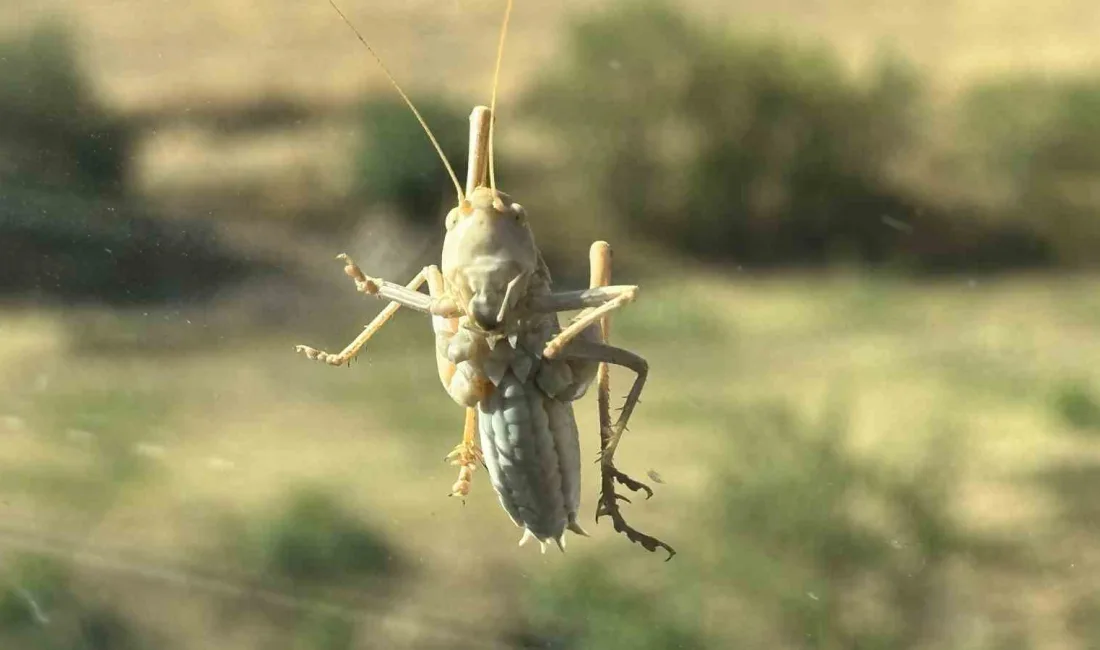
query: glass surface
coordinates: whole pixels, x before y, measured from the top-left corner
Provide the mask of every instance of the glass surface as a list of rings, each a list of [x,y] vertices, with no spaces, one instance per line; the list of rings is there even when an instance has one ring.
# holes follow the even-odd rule
[[[614,251],[611,285],[638,285],[637,300],[611,314],[610,342],[647,360],[649,377],[614,459],[619,469],[653,488],[653,498],[619,487],[626,523],[676,548],[669,562],[595,518],[601,482],[597,386],[572,403],[580,433],[580,524],[591,536],[566,535],[567,551],[524,544],[480,466],[465,499],[449,496],[460,470],[443,459],[463,438],[464,413],[440,382],[430,317],[402,308],[347,368],[310,361],[296,344],[339,353],[386,304],[359,292],[335,256],[347,252],[367,274],[402,284],[440,257],[454,186],[424,133],[374,60],[326,0],[3,0],[0,12],[0,648],[21,650],[461,648],[645,649],[1002,650],[1100,648],[1100,127],[1100,13],[1094,0],[949,2],[697,0],[516,2],[503,52],[494,133],[496,183],[523,207],[558,291],[588,288],[590,244],[604,239]],[[490,103],[503,0],[342,0],[340,6],[414,101],[464,184],[471,108]],[[631,389],[632,371],[610,369],[612,417]]]

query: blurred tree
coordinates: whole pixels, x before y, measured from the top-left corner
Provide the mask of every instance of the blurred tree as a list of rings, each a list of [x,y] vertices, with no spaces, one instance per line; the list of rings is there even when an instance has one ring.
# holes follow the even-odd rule
[[[591,195],[603,198],[615,219],[699,256],[755,264],[825,262],[838,253],[879,262],[904,236],[883,223],[884,215],[907,220],[914,209],[889,177],[890,166],[909,144],[922,94],[916,76],[896,59],[883,61],[870,83],[862,86],[849,79],[829,51],[797,48],[779,41],[753,41],[710,32],[661,2],[628,3],[573,26],[562,65],[537,82],[524,107],[538,123],[554,125],[569,153],[567,170],[589,181]]]
[[[61,24],[46,22],[22,36],[0,42],[0,255],[5,265],[0,277],[0,292],[36,298],[51,296],[69,300],[127,303],[178,298],[190,294],[201,294],[260,266],[242,260],[220,246],[208,224],[170,222],[152,217],[133,203],[125,192],[135,135],[129,123],[103,109],[91,89],[86,73],[79,68],[76,44]]]
[[[298,587],[362,584],[380,586],[406,568],[397,551],[377,532],[360,521],[332,495],[315,488],[294,490],[271,518],[257,523],[254,534],[243,540],[242,560],[245,565],[252,565],[260,575]]]
[[[609,572],[604,565],[620,565],[624,558],[588,560],[552,580],[532,583],[521,648],[814,648],[826,650],[880,650],[1029,647],[1026,628],[1014,600],[972,593],[997,579],[1034,575],[1024,545],[1011,538],[971,531],[954,511],[960,481],[958,437],[947,431],[902,468],[864,460],[850,448],[846,423],[836,416],[819,423],[806,423],[787,404],[780,402],[718,411],[729,435],[730,454],[723,454],[698,508],[688,519],[697,528],[690,551],[683,550],[672,562],[683,566],[640,581],[613,577],[635,575],[629,568]],[[978,621],[997,620],[990,634],[979,637],[972,633]],[[964,565],[969,576],[984,574],[982,581],[969,582],[955,570]]]
[[[121,193],[129,161],[132,135],[122,122],[102,111],[89,85],[87,76],[78,66],[74,42],[62,25],[48,21],[33,29],[22,38],[0,43],[0,137],[5,145],[5,154],[0,161],[0,184],[113,196]]]
[[[0,647],[24,650],[137,650],[151,645],[137,633],[133,625],[111,607],[79,590],[68,566],[45,556],[15,554],[8,557],[2,574],[4,586],[0,591]]]
[[[977,86],[964,97],[960,109],[963,135],[976,152],[981,164],[1002,188],[994,207],[1008,219],[1023,224],[1049,241],[1061,262],[1071,265],[1096,265],[1100,260],[1096,252],[1100,245],[1100,78],[1092,77],[1061,79],[1025,76],[991,82]]]
[[[849,262],[923,270],[973,272],[1084,259],[1094,246],[1075,237],[1096,225],[1091,199],[1093,155],[1093,96],[1084,90],[1068,93],[1038,132],[1006,128],[982,166],[985,173],[1007,178],[1005,163],[1022,181],[1009,204],[968,203],[931,194],[929,176],[948,174],[963,153],[956,151],[915,178],[906,168],[908,161],[929,153],[924,130],[937,123],[918,73],[900,57],[884,56],[864,76],[849,75],[831,49],[711,30],[659,0],[620,4],[573,24],[560,63],[538,79],[522,105],[528,119],[554,133],[545,142],[557,163],[550,180],[543,174],[538,183],[551,186],[570,223],[597,223],[606,219],[661,246],[701,259],[755,267],[820,265]],[[1041,227],[1011,216],[1019,210],[1043,216]],[[1033,113],[1034,99],[1021,105]]]
[[[693,650],[709,647],[703,631],[666,606],[658,595],[617,582],[606,563],[589,558],[551,579],[535,581],[528,595],[525,616],[522,620],[524,627],[513,635],[513,644],[520,648],[566,650],[594,649],[609,650]]]
[[[395,208],[407,219],[417,224],[442,226],[447,211],[455,205],[456,197],[438,155],[415,117],[403,101],[386,99],[369,101],[363,109],[364,142],[358,156],[358,191],[369,204],[382,204]],[[454,168],[460,182],[464,184],[468,129],[467,112],[442,99],[417,100],[417,107]]]
[[[1061,384],[1054,392],[1052,403],[1053,409],[1059,418],[1066,426],[1075,431],[1088,434],[1100,433],[1100,400],[1088,383],[1081,381],[1068,381]]]
[[[999,647],[1007,639],[1024,640],[1021,626],[1003,625],[998,637],[973,646],[968,630],[973,620],[1010,616],[1012,604],[993,598],[974,600],[951,576],[957,561],[965,561],[969,571],[1002,575],[1028,568],[1020,545],[1011,540],[968,531],[953,511],[959,481],[957,449],[949,432],[935,440],[905,471],[866,463],[849,449],[845,422],[832,416],[819,425],[804,423],[783,404],[750,410],[735,420],[742,423],[735,436],[736,461],[730,462],[709,510],[715,529],[717,560],[707,571],[717,579],[716,588],[733,600],[755,623],[731,630],[734,647],[875,648],[898,650],[909,648]]]

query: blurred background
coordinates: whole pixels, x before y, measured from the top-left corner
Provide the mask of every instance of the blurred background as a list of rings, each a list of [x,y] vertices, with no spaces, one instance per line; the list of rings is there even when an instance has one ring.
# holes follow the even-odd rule
[[[616,249],[615,281],[642,285],[641,300],[614,317],[613,339],[650,360],[650,381],[617,457],[621,468],[655,487],[654,498],[623,505],[627,520],[680,551],[669,564],[594,521],[597,466],[584,463],[583,522],[593,538],[571,538],[568,554],[515,547],[519,536],[480,471],[466,504],[446,497],[457,472],[441,460],[461,438],[463,415],[438,385],[428,319],[402,311],[348,370],[306,361],[294,344],[339,351],[382,306],[356,293],[333,256],[347,251],[370,273],[403,282],[437,257],[453,189],[427,140],[354,36],[325,1],[4,0],[0,19],[0,647],[31,650],[456,648],[653,649],[667,648],[1004,650],[1100,648],[1100,202],[1100,13],[1095,1],[688,0],[517,2],[501,75],[497,167],[501,186],[527,207],[558,284],[584,287],[589,243],[606,238]],[[418,104],[463,178],[469,108],[488,102],[502,1],[345,0],[342,6]],[[592,395],[576,404],[586,459],[599,449]],[[613,392],[621,399],[632,376],[613,371]]]

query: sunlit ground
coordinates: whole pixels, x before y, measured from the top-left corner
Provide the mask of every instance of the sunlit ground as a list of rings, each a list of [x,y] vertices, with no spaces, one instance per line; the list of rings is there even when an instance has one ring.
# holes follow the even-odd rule
[[[628,521],[676,546],[679,554],[668,564],[593,520],[596,467],[585,464],[584,523],[593,538],[570,537],[566,555],[524,547],[481,474],[467,503],[446,496],[456,472],[441,460],[461,436],[462,412],[444,394],[435,375],[428,325],[415,314],[401,314],[350,369],[315,364],[291,352],[295,342],[339,348],[356,330],[335,334],[324,313],[310,315],[317,327],[259,334],[203,332],[208,313],[200,307],[175,313],[6,310],[0,318],[2,554],[11,587],[37,603],[21,553],[37,551],[73,572],[81,593],[133,623],[140,638],[166,634],[176,647],[261,648],[293,638],[302,648],[373,647],[492,647],[528,639],[532,647],[676,647],[672,642],[600,641],[599,617],[662,627],[680,645],[740,641],[754,647],[787,647],[794,629],[818,630],[824,647],[852,647],[844,639],[891,637],[921,614],[939,621],[924,633],[992,648],[1029,618],[1044,647],[1071,647],[1061,620],[1092,588],[1098,558],[1087,495],[1100,488],[1100,459],[1093,443],[1100,423],[1095,360],[1100,349],[1100,286],[1095,279],[969,279],[924,285],[854,278],[721,281],[699,277],[644,288],[643,299],[614,319],[613,337],[651,362],[651,379],[618,457],[621,468],[654,485],[655,498],[623,505]],[[597,443],[592,395],[577,404],[586,458],[594,459]],[[167,319],[167,348],[143,336],[151,319]],[[23,640],[60,633],[45,623],[19,630]],[[624,395],[630,375],[616,371],[612,387]],[[364,321],[377,305],[360,304]],[[571,633],[589,644],[568,645]]]

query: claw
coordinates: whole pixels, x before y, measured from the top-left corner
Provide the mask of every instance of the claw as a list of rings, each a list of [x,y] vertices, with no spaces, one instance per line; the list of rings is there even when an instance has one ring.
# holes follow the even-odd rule
[[[477,468],[479,462],[484,462],[479,450],[475,447],[463,443],[458,445],[445,457],[444,461],[451,461],[450,464],[459,467],[458,480],[453,484],[451,496],[460,496],[464,498],[469,494],[473,473]]]
[[[610,516],[616,531],[622,533],[632,542],[639,544],[651,552],[655,552],[660,547],[668,553],[667,561],[672,559],[676,552],[671,546],[653,537],[640,532],[628,525],[619,510],[618,502],[621,500],[629,503],[629,499],[615,492],[613,483],[617,482],[634,491],[644,490],[647,494],[647,500],[652,494],[652,489],[616,469],[613,465],[605,464],[602,468],[602,488],[596,511],[596,518],[597,522],[602,516]]]
[[[610,470],[611,478],[634,492],[643,491],[646,493],[646,500],[650,499],[654,493],[652,489],[648,485],[636,480],[611,466]]]
[[[304,354],[308,359],[313,360],[321,361],[329,365],[336,366],[344,365],[344,360],[340,355],[328,353],[305,345],[295,345],[295,351]],[[347,362],[350,367],[350,358]]]

